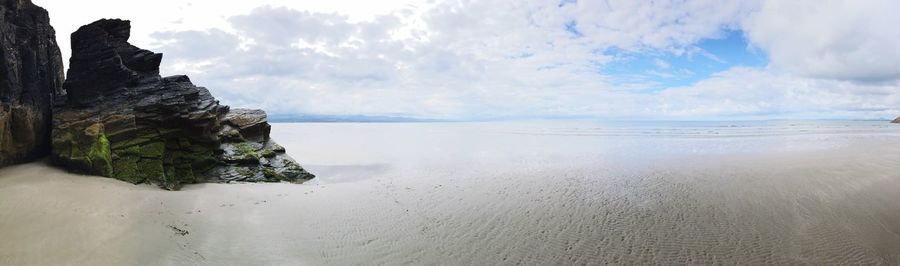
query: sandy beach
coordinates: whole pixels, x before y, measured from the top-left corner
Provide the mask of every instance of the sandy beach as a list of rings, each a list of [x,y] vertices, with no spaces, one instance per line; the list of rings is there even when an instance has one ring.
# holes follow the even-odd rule
[[[321,265],[447,265],[662,264],[900,264],[900,127],[878,122],[804,122],[605,125],[587,122],[274,124],[272,135],[292,156],[319,177],[307,183],[217,184],[188,185],[181,191],[165,191],[151,185],[134,185],[113,179],[74,175],[38,162],[0,169],[0,264],[5,265]]]

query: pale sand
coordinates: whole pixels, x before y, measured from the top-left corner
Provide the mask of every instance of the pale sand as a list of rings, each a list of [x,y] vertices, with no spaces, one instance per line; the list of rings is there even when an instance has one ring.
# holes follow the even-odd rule
[[[602,130],[589,125],[521,124],[275,124],[273,134],[293,156],[321,178],[304,184],[194,184],[174,193],[146,185],[133,185],[111,179],[73,175],[36,163],[0,169],[0,265],[128,265],[145,264],[272,265],[295,264],[455,264],[671,264],[900,264],[900,131],[879,127],[876,135],[835,129],[808,133],[813,126],[770,137],[738,130],[653,131],[642,128]],[[851,125],[867,133],[870,125]]]

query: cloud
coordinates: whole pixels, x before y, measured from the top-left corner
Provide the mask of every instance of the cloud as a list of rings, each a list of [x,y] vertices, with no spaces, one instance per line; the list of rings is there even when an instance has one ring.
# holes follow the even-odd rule
[[[853,36],[859,45],[847,45],[818,37],[881,22],[845,20],[856,24],[842,28],[816,28],[807,24],[784,25],[766,20],[792,11],[790,4],[743,1],[569,1],[555,2],[529,0],[521,1],[447,1],[421,7],[409,7],[363,20],[351,20],[348,16],[269,6],[255,8],[245,14],[227,17],[227,27],[192,30],[173,30],[154,33],[154,49],[165,53],[164,73],[188,73],[196,83],[207,86],[227,104],[265,108],[272,114],[296,113],[402,115],[444,118],[548,117],[585,116],[614,118],[767,117],[881,117],[897,111],[899,87],[892,71],[880,69],[900,60],[864,65],[863,60],[874,60],[860,49],[892,50],[871,41],[886,37],[870,29]],[[736,31],[743,31],[752,44],[770,55],[773,64],[764,68],[732,67],[691,85],[671,87],[639,76],[668,77],[683,75],[669,59],[698,55],[723,64],[727,62],[697,46],[702,40],[722,38]],[[618,64],[634,55],[661,55],[649,64],[658,70],[628,74],[630,82],[621,82],[623,76],[604,73],[605,66]],[[797,34],[793,32],[814,29],[827,33]],[[825,64],[826,59],[849,64]],[[802,50],[802,42],[813,48]]]
[[[671,88],[658,94],[659,113],[672,117],[737,117],[760,118],[856,118],[875,119],[893,116],[900,112],[900,82],[893,82],[889,84],[861,84],[850,81],[798,77],[787,73],[779,73],[771,70],[737,67],[717,74],[692,86]]]
[[[900,16],[895,15],[900,8],[900,2],[889,0],[866,0],[854,1],[846,0],[824,1],[803,0],[799,1],[780,1],[772,0],[766,2],[758,12],[754,12],[742,25],[753,44],[767,51],[770,55],[773,66],[804,76],[819,78],[864,81],[900,80],[900,26]]]
[[[177,58],[181,60],[190,60],[214,58],[228,55],[238,48],[241,40],[236,36],[217,29],[211,29],[204,31],[191,30],[187,31],[177,31],[157,32],[150,35],[155,39],[155,46],[166,46],[166,58]]]
[[[654,63],[658,68],[663,69],[667,69],[671,66],[670,63],[666,62],[665,60],[659,59],[658,58],[654,60]]]
[[[314,14],[307,11],[299,11],[282,7],[276,8],[266,6],[255,9],[248,15],[234,16],[228,19],[229,23],[245,37],[253,39],[258,45],[289,46],[300,40],[310,43],[336,44],[344,41],[359,29],[347,22],[348,17],[335,14]]]

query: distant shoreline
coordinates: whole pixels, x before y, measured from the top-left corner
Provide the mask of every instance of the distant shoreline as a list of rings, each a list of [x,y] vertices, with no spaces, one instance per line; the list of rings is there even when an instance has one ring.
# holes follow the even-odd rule
[[[296,116],[274,115],[269,115],[269,122],[274,123],[388,123],[427,122],[457,122],[453,120],[432,119],[394,116],[378,116],[356,115],[349,116],[315,115],[302,115]]]
[[[589,121],[615,123],[692,123],[741,122],[813,122],[817,121],[840,122],[880,122],[891,123],[892,119],[745,119],[723,120],[719,119],[705,120],[663,120],[641,119],[609,119],[587,118],[520,118],[474,119],[468,120],[438,119],[378,116],[311,116],[289,117],[269,116],[269,123],[461,123],[510,122],[547,121]]]

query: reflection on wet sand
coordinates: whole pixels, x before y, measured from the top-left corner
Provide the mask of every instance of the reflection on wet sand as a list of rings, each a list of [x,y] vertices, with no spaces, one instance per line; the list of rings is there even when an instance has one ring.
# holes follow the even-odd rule
[[[272,135],[320,178],[304,184],[206,184],[190,186],[179,192],[162,191],[151,186],[136,186],[110,179],[71,175],[38,163],[0,169],[0,264],[335,264],[476,264],[480,265],[627,264],[900,264],[900,144],[900,127],[883,127],[875,122],[736,123],[734,127],[715,124],[664,125],[661,131],[702,132],[688,136],[649,133],[640,125],[541,122],[533,123],[326,124],[275,124]],[[622,136],[581,134],[601,131],[631,132]],[[773,136],[764,128],[793,128]]]

